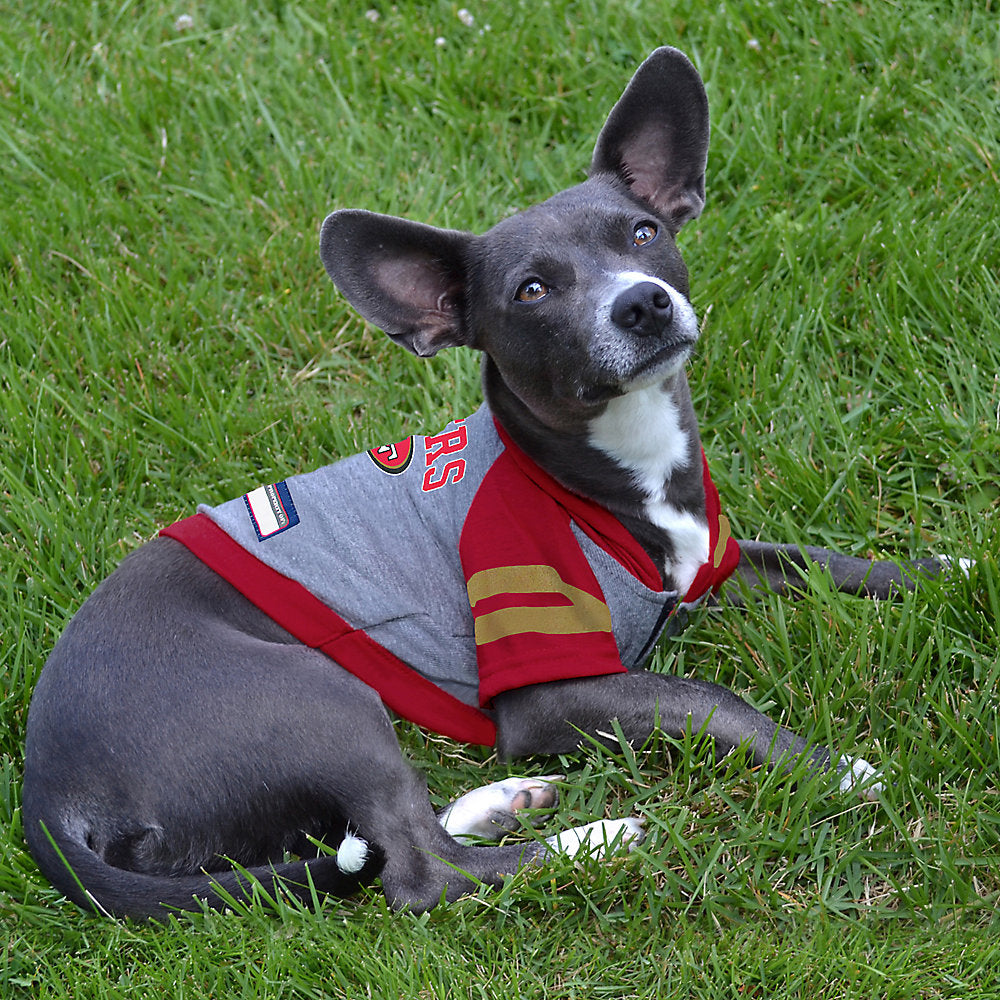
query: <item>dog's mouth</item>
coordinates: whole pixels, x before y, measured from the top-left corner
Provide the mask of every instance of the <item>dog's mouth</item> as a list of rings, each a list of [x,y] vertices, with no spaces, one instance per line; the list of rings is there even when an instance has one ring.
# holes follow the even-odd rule
[[[652,354],[637,361],[625,371],[614,372],[612,376],[606,371],[592,382],[580,386],[577,395],[582,404],[596,405],[667,378],[681,369],[688,359],[696,342],[694,338],[674,337],[658,346]]]
[[[594,385],[581,386],[577,393],[580,402],[586,405],[597,405],[608,401],[624,394],[626,390],[616,385],[598,384]]]
[[[694,338],[675,337],[665,343],[650,357],[638,365],[632,372],[628,379],[630,389],[637,381],[669,376],[681,367],[688,359],[693,349],[695,342]]]

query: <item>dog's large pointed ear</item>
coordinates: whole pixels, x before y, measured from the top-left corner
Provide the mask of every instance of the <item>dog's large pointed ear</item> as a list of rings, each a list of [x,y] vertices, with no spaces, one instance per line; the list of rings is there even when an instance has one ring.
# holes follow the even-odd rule
[[[612,110],[599,136],[590,170],[591,176],[610,172],[625,181],[635,195],[648,203],[678,231],[684,223],[700,214],[705,202],[705,174],[709,137],[709,117],[707,96],[698,72],[683,53],[670,47],[656,49],[642,64]]]
[[[440,349],[469,343],[464,320],[465,260],[470,234],[440,229],[394,217],[357,210],[340,210],[328,216],[322,225],[319,254],[329,276],[348,301],[366,319],[387,333],[391,338],[419,356],[432,356]]]

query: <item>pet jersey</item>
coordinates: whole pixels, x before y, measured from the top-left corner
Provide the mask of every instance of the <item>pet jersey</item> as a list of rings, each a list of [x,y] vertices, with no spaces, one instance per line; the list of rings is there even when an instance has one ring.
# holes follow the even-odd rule
[[[258,489],[172,525],[161,533],[179,541],[300,641],[320,650],[378,691],[387,707],[422,726],[463,741],[493,746],[496,734],[488,707],[497,693],[531,684],[619,672],[642,662],[679,604],[692,604],[714,591],[735,568],[740,553],[719,510],[718,494],[704,465],[710,556],[685,595],[665,591],[661,575],[644,549],[608,510],[563,488],[514,444],[484,406],[467,419],[454,421],[438,435],[412,437]]]

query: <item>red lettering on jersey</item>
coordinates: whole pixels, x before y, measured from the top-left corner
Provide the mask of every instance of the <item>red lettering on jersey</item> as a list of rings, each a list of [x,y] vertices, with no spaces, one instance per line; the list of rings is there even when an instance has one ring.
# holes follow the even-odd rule
[[[464,450],[468,443],[467,431],[463,420],[455,420],[453,426],[438,434],[425,438],[425,471],[421,488],[425,492],[433,491],[451,483],[458,483],[465,476],[466,464],[465,459],[451,459],[438,468],[434,468],[434,462],[443,456],[453,455]]]
[[[439,470],[432,467],[427,468],[423,478],[422,489],[425,493],[438,489],[450,483],[458,483],[465,476],[466,464],[462,458],[446,462]]]
[[[456,422],[456,426],[436,435],[425,437],[425,463],[428,467],[441,456],[453,454],[462,450],[466,447],[468,442],[467,431],[464,424]]]

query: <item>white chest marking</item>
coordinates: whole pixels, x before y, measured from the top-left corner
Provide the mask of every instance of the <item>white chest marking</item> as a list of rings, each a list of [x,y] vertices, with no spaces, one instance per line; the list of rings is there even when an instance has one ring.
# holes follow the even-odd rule
[[[686,592],[700,566],[708,559],[709,531],[705,521],[677,508],[664,499],[664,486],[673,471],[691,462],[689,437],[681,429],[678,411],[671,398],[657,384],[627,393],[610,401],[602,414],[591,423],[589,437],[592,445],[607,454],[632,474],[635,482],[645,495],[646,514],[651,522],[669,534],[673,544],[675,557],[663,568],[681,594]]]

